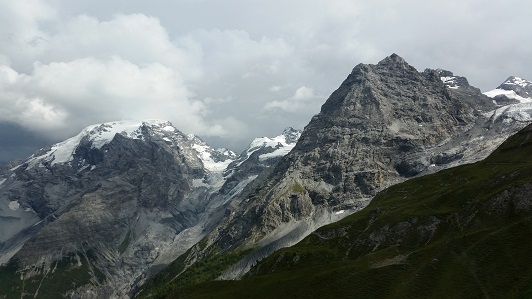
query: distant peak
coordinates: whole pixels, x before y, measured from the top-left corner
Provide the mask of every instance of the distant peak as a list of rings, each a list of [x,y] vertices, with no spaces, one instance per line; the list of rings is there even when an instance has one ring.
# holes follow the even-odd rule
[[[109,130],[118,129],[118,130],[123,129],[139,128],[143,126],[162,128],[170,127],[174,128],[170,121],[155,119],[135,120],[129,119],[127,120],[121,120],[91,125],[82,130],[82,132],[86,131],[90,131],[94,129],[99,129],[109,131]]]
[[[291,127],[287,127],[282,133],[282,134],[285,138],[286,142],[289,144],[297,142],[297,141],[301,135],[301,131],[299,130],[297,130]]]
[[[295,129],[291,127],[288,127],[284,129],[282,133],[284,135],[288,134],[299,133],[300,131],[300,130]]]
[[[510,76],[500,85],[496,89],[483,93],[486,95],[494,99],[500,105],[504,105],[508,103],[522,102],[530,102],[532,99],[532,82],[517,76]]]
[[[387,65],[391,64],[402,65],[408,65],[408,64],[403,58],[398,55],[394,53],[393,54],[385,58],[378,63],[378,65]]]
[[[435,70],[440,77],[452,77],[454,76],[453,72],[439,68]]]
[[[515,76],[511,76],[507,78],[498,88],[505,89],[504,86],[506,85],[507,87],[512,85],[517,86],[523,88],[532,87],[532,82],[531,82],[520,77]]]

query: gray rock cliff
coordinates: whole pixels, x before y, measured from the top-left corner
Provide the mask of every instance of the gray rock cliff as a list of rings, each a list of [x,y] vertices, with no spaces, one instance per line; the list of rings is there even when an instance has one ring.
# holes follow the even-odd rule
[[[378,191],[412,177],[484,158],[507,137],[530,122],[532,110],[525,110],[523,118],[517,121],[499,121],[509,113],[495,110],[496,106],[491,99],[469,85],[464,77],[451,86],[442,78],[453,73],[442,74],[441,70],[427,70],[419,72],[394,53],[375,65],[358,64],[342,84],[329,98],[305,128],[294,149],[279,162],[271,172],[263,173],[230,204],[221,225],[207,237],[211,245],[227,250],[258,248],[224,274],[223,279],[234,279],[245,273],[254,262],[281,247],[292,245],[318,227],[337,220],[364,207]]]

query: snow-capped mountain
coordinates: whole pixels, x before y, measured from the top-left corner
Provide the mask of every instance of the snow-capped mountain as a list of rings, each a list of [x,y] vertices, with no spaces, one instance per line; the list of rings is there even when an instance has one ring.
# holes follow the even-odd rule
[[[262,154],[258,156],[259,160],[265,160],[273,158],[278,157],[284,156],[290,152],[295,145],[301,134],[301,131],[289,127],[284,130],[282,134],[278,136],[273,138],[265,137],[257,138],[253,140],[245,154],[247,158],[253,153],[260,149],[271,148],[274,150],[268,153]]]
[[[72,267],[88,280],[76,280],[76,283],[63,291],[73,296],[79,292],[85,292],[87,297],[124,297],[135,283],[142,282],[148,270],[167,264],[199,240],[205,234],[204,227],[216,220],[208,216],[225,202],[210,199],[226,181],[222,172],[237,156],[227,149],[214,149],[194,135],[186,135],[173,127],[170,122],[158,120],[140,121],[119,121],[89,126],[74,137],[39,151],[21,163],[1,174],[0,197],[0,264],[13,263],[21,272],[22,283],[30,285],[32,281],[42,280],[46,283],[59,278],[46,274],[51,270],[65,271],[56,265],[61,262],[66,268]],[[36,294],[39,290],[29,288],[23,291]],[[96,279],[97,284],[89,283]]]
[[[170,122],[161,120],[147,120],[141,121],[129,120],[127,121],[117,121],[94,125],[85,128],[77,135],[62,142],[52,145],[51,148],[42,150],[32,156],[25,162],[30,167],[49,165],[70,163],[75,160],[78,149],[82,149],[84,145],[89,145],[89,151],[101,149],[105,145],[111,142],[115,136],[118,134],[129,139],[146,141],[153,137],[157,137],[158,141],[163,141],[169,145],[177,148],[181,148],[187,155],[194,155],[199,158],[206,170],[211,171],[222,171],[235,159],[236,155],[233,151],[222,148],[215,150],[198,137],[192,134],[186,135],[174,128]],[[83,159],[76,166],[83,166],[90,162]],[[191,156],[187,158],[194,160]]]
[[[268,137],[262,137],[256,138],[251,142],[246,150],[240,155],[235,160],[228,170],[239,166],[250,158],[256,151],[261,153],[256,157],[261,161],[284,156],[292,150],[301,134],[301,131],[288,127],[283,131],[281,135],[272,138]]]
[[[201,159],[206,170],[213,172],[219,172],[225,170],[230,163],[233,162],[237,155],[233,151],[223,148],[214,149],[198,137],[193,134],[187,135],[187,140],[192,143],[192,148],[198,153],[198,157]]]
[[[129,120],[93,125],[82,130],[78,135],[39,151],[24,161],[0,172],[0,265],[9,264],[19,270],[22,286],[14,285],[12,291],[38,294],[38,288],[26,287],[39,280],[45,284],[57,282],[68,268],[79,274],[61,293],[73,297],[84,294],[81,298],[124,298],[138,284],[142,283],[152,272],[168,264],[216,226],[224,210],[224,206],[261,172],[293,147],[301,132],[289,128],[276,138],[257,138],[236,162],[237,155],[226,148],[215,149],[195,135],[182,133],[169,122],[160,120],[133,121]],[[50,271],[58,273],[55,277]]]
[[[227,278],[240,277],[257,260],[279,248],[293,244],[320,226],[340,219],[363,208],[377,192],[393,184],[442,169],[482,159],[512,134],[532,121],[532,104],[527,102],[497,107],[493,100],[468,83],[467,79],[441,69],[419,72],[395,54],[374,65],[359,64],[324,104],[319,114],[314,116],[303,132],[288,127],[280,136],[255,138],[240,156],[226,149],[215,149],[193,134],[186,135],[164,120],[120,121],[90,126],[72,138],[39,151],[24,161],[0,171],[0,266],[0,289],[8,287],[11,294],[38,296],[39,290],[52,289],[55,295],[76,298],[128,298],[152,275],[179,257],[183,267],[168,280],[174,280],[192,264],[214,255],[235,251],[246,256],[220,277]],[[521,95],[529,85],[513,78],[513,84]]]
[[[226,201],[232,199],[260,175],[266,175],[278,161],[292,150],[301,135],[301,131],[288,127],[282,133],[282,134],[272,138],[268,137],[263,137],[255,138],[241,154],[231,163],[227,167],[224,171],[224,175],[226,180],[219,193],[224,195]]]
[[[511,76],[495,89],[484,93],[486,95],[491,98],[499,105],[503,105],[519,103],[528,103],[532,102],[532,82],[519,77]]]

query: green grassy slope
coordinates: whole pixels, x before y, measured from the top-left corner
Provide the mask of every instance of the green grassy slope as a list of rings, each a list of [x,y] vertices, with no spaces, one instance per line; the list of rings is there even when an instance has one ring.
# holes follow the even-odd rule
[[[410,180],[381,192],[365,209],[338,222],[321,228],[293,247],[282,249],[257,264],[248,276],[239,281],[215,281],[187,286],[160,296],[175,298],[368,298],[532,298],[532,127],[529,126],[509,139],[484,161],[447,170],[434,174]]]
[[[6,265],[0,267],[0,298],[10,299],[11,298],[40,298],[44,299],[51,298],[63,298],[68,291],[89,283],[101,283],[105,278],[104,274],[97,269],[91,262],[92,253],[88,252],[86,257],[80,253],[77,258],[75,254],[64,257],[61,261],[55,262],[49,270],[39,266],[26,268],[21,266],[18,261],[12,260]],[[24,275],[31,272],[37,273],[28,278],[22,279]]]

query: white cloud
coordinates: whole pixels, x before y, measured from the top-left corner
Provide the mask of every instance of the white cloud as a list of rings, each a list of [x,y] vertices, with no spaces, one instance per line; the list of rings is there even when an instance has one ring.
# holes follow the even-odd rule
[[[264,105],[264,109],[269,110],[281,110],[286,112],[295,113],[299,112],[304,109],[310,104],[319,100],[323,100],[323,98],[315,95],[313,89],[303,86],[298,88],[292,96],[284,100],[279,101],[275,100],[267,103]]]
[[[48,38],[48,34],[40,28],[40,23],[51,20],[57,17],[56,10],[51,6],[40,0],[14,1],[0,0],[0,57],[5,57],[1,60],[9,65],[16,64],[32,63],[31,58],[43,49],[45,42]]]
[[[90,58],[77,59],[71,62],[56,62],[48,64],[35,64],[34,71],[31,75],[20,74],[4,65],[1,69],[0,83],[3,88],[2,97],[3,107],[0,120],[18,123],[32,130],[53,136],[55,134],[62,135],[66,132],[74,133],[83,126],[88,124],[126,118],[142,119],[147,118],[158,118],[170,120],[179,128],[185,131],[208,135],[214,129],[203,120],[207,108],[200,102],[191,100],[191,94],[184,84],[182,78],[172,69],[160,64],[149,64],[142,67],[118,57],[106,61]]]

